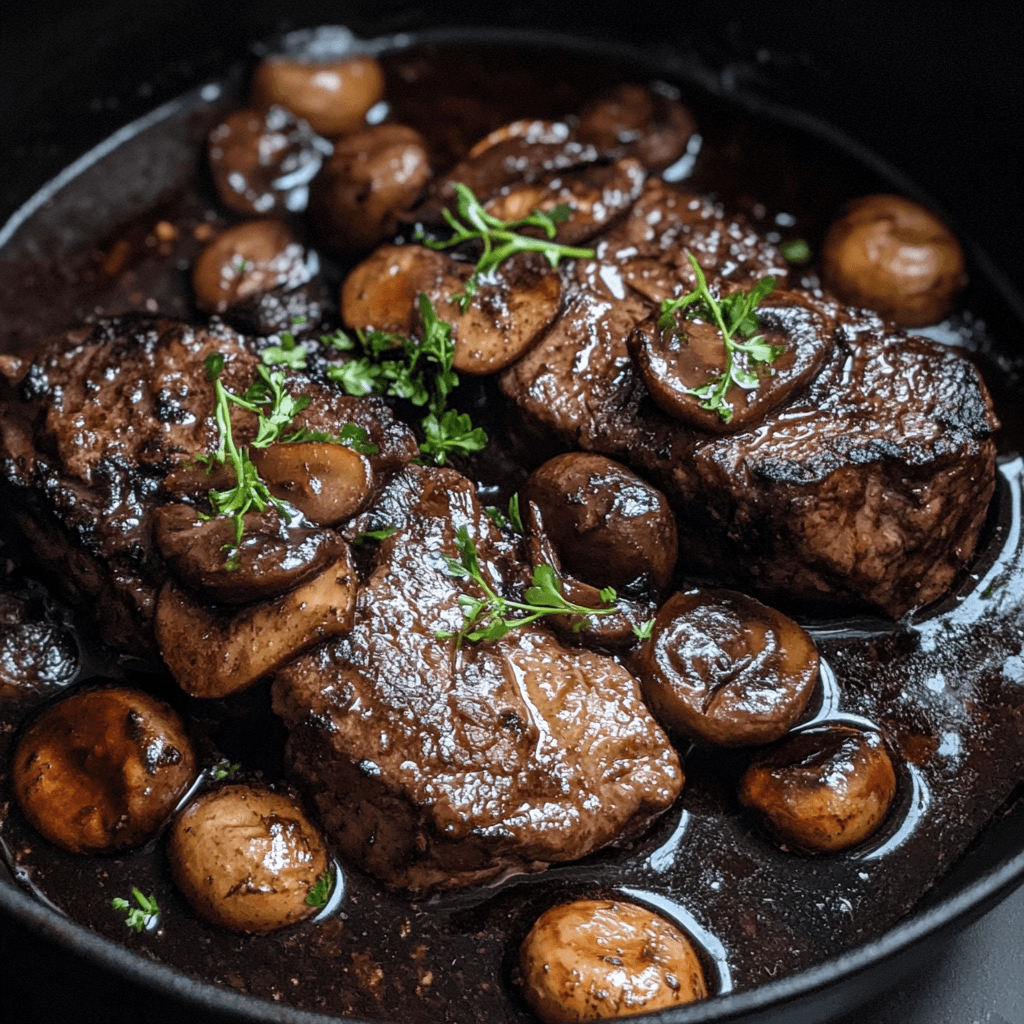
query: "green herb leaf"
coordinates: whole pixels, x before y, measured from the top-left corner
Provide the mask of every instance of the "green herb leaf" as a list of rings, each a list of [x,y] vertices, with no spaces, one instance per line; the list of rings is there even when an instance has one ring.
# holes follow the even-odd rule
[[[139,932],[143,931],[159,914],[160,910],[155,896],[146,896],[138,889],[133,887],[131,891],[138,907],[132,907],[129,901],[122,898],[114,898],[111,903],[114,910],[127,911],[126,926]]]
[[[789,262],[795,264],[804,264],[809,262],[811,258],[811,251],[809,246],[805,240],[801,239],[792,239],[780,243],[779,249],[785,259]]]
[[[382,541],[394,535],[397,531],[398,527],[394,525],[389,525],[380,529],[368,531],[359,534],[352,540],[352,544],[356,546],[360,545],[367,541]]]
[[[483,511],[493,523],[501,530],[510,529],[511,523],[508,517],[499,509],[493,506],[486,506]]]
[[[421,422],[425,435],[425,441],[420,447],[421,452],[432,458],[436,465],[444,465],[449,454],[465,455],[484,449],[489,438],[482,428],[473,428],[470,416],[466,414],[460,414],[455,410],[447,410],[439,420],[433,413],[427,415]]]
[[[326,907],[334,890],[336,879],[335,869],[332,865],[320,876],[310,889],[305,899],[307,905],[320,909]]]
[[[594,250],[563,246],[550,241],[556,236],[557,225],[571,217],[571,209],[563,203],[546,213],[536,208],[528,217],[513,221],[506,221],[489,214],[470,189],[464,183],[457,183],[455,187],[458,218],[446,209],[443,214],[454,235],[447,241],[428,240],[421,231],[416,237],[432,250],[443,250],[475,239],[483,244],[483,250],[462,292],[451,297],[465,313],[479,287],[482,277],[494,270],[506,259],[519,252],[536,252],[542,254],[551,266],[556,267],[562,258],[593,258]],[[517,233],[516,228],[537,227],[547,236],[543,239]]]
[[[307,350],[299,344],[290,332],[282,332],[280,345],[267,347],[261,354],[261,360],[266,366],[281,365],[294,369],[304,369],[307,364]]]
[[[212,381],[218,378],[223,371],[225,363],[225,358],[222,353],[217,352],[211,354],[204,359],[204,365],[206,372],[207,379]]]
[[[230,764],[226,759],[217,763],[214,767],[213,776],[216,781],[221,781],[236,773],[241,768],[240,764]]]
[[[652,635],[656,619],[652,618],[633,628],[634,634],[640,639],[649,639]]]
[[[517,492],[510,498],[509,505],[509,518],[514,532],[521,536],[525,535],[525,530],[520,512],[519,496]]]

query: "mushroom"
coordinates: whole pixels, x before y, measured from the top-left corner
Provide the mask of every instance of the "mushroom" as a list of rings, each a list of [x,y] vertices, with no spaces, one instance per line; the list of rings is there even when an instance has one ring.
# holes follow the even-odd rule
[[[527,1002],[544,1024],[625,1017],[688,1003],[709,996],[701,963],[688,937],[670,922],[642,906],[618,900],[579,900],[547,910],[536,922],[520,948],[518,981]]]
[[[822,271],[825,284],[846,303],[876,311],[900,327],[917,327],[937,323],[952,311],[967,281],[962,250],[953,233],[932,212],[900,196],[882,194],[863,197],[848,204],[845,214],[830,227],[822,248]]]
[[[632,668],[656,717],[664,726],[699,740],[725,747],[768,743],[784,735],[801,718],[818,680],[818,654],[810,637],[799,625],[780,612],[736,591],[708,589],[676,593],[658,612],[651,636],[639,649]]]
[[[93,854],[112,853],[144,844],[158,832],[196,776],[194,751],[179,717],[169,706],[142,692],[124,688],[108,688],[76,693],[46,708],[29,726],[19,740],[13,757],[12,780],[15,797],[29,823],[50,841],[74,853]]]
[[[173,879],[195,911],[214,924],[236,932],[266,933],[303,920],[316,912],[316,906],[306,901],[313,887],[329,869],[325,843],[294,798],[279,792],[240,785],[227,785],[199,796],[177,816],[168,834],[167,852]]]
[[[327,246],[337,252],[362,254],[395,233],[399,225],[399,217],[413,206],[431,176],[425,139],[417,132],[403,125],[386,124],[373,127],[338,141],[332,155],[313,184],[310,196],[311,223]]]
[[[370,55],[357,55],[333,61],[320,62],[276,55],[264,58],[255,69],[251,87],[251,99],[253,107],[262,108],[279,104],[310,124],[315,131],[329,137],[346,135],[359,130],[364,125],[366,112],[382,99],[384,88],[384,73],[379,63]]]
[[[754,761],[741,779],[739,795],[742,804],[755,813],[769,831],[796,848],[813,853],[835,853],[859,844],[876,831],[886,817],[896,792],[896,779],[891,760],[879,733],[840,725],[797,733]]]

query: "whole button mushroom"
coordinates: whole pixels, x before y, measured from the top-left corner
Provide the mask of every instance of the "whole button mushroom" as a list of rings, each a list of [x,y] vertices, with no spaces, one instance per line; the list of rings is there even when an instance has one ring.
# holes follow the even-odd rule
[[[674,925],[642,906],[618,900],[580,900],[547,910],[536,922],[520,948],[518,979],[527,1003],[545,1024],[625,1017],[705,999],[709,993],[701,964],[689,939]]]
[[[225,230],[201,252],[193,267],[192,282],[197,304],[204,312],[221,314],[255,296],[277,289],[291,289],[307,283],[319,269],[315,254],[308,252],[283,223],[270,218],[243,223]]]
[[[665,727],[706,742],[726,747],[768,743],[781,737],[797,722],[807,705],[818,679],[818,655],[810,636],[794,621],[748,596],[729,590],[700,589],[676,594],[663,605],[656,618],[651,637],[641,646],[632,668],[656,717]]]
[[[753,762],[741,780],[739,795],[742,804],[756,814],[768,830],[785,842],[806,852],[835,853],[859,844],[876,831],[886,817],[897,789],[892,762],[878,733],[837,725],[798,733]]]
[[[962,251],[957,239],[937,217],[921,206],[899,196],[882,194],[863,197],[849,204],[843,217],[832,225],[822,247],[822,269],[825,285],[849,305],[871,309],[902,327],[917,327],[937,323],[952,311],[967,279]]]
[[[369,55],[356,55],[338,60],[322,62],[283,56],[272,56],[262,59],[254,74],[251,89],[251,99],[254,107],[260,108],[278,104],[309,123],[316,132],[331,137],[346,135],[359,130],[364,125],[366,112],[382,98],[384,89],[384,73],[379,63]]]
[[[426,144],[419,132],[401,125],[387,124],[370,128],[341,140],[335,145],[334,152],[313,184],[310,197],[310,218],[319,238],[330,248],[343,253],[364,253],[395,233],[399,225],[399,215],[411,209],[431,176]]]
[[[296,923],[316,913],[316,907],[306,902],[314,885],[328,871],[329,863],[323,839],[293,797],[269,789],[230,784],[200,796],[180,813],[170,829],[167,848],[172,878],[197,913],[214,924],[235,932],[265,933]]]
[[[47,708],[27,729],[18,742],[13,761],[12,777],[15,796],[29,823],[50,841],[74,853],[93,854],[111,853],[144,844],[157,833],[195,778],[195,756],[181,720],[171,708],[143,692],[121,687],[77,693]]]
[[[524,504],[534,503],[540,508],[545,531],[556,549],[562,567],[578,579],[596,586],[621,588],[640,581],[657,590],[668,586],[673,576],[677,555],[677,531],[674,517],[663,494],[619,463],[598,454],[575,452],[553,457],[533,472],[520,493]]]

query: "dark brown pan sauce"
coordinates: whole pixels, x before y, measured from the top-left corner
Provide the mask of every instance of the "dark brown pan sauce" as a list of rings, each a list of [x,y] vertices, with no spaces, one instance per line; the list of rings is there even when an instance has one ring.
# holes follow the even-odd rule
[[[1024,397],[1005,373],[988,373],[1004,428],[998,488],[975,563],[940,605],[894,623],[878,618],[800,619],[816,639],[825,664],[822,684],[803,725],[824,720],[880,727],[897,752],[897,803],[883,829],[860,849],[813,859],[775,847],[739,807],[735,789],[751,755],[743,751],[685,752],[687,782],[679,803],[630,849],[607,850],[577,863],[419,902],[383,892],[373,878],[345,872],[343,891],[317,919],[264,937],[218,931],[196,918],[170,882],[160,839],[122,857],[70,857],[33,833],[7,798],[0,828],[4,857],[17,883],[94,931],[201,978],[283,1003],[375,1020],[513,1022],[533,1019],[509,979],[520,941],[540,912],[569,898],[620,895],[648,903],[687,930],[701,949],[711,990],[745,989],[799,970],[878,935],[902,918],[972,840],[1024,776],[1024,547],[1020,512],[1024,491],[1023,436],[1012,410]],[[136,309],[191,316],[187,279],[205,223],[226,223],[198,156],[205,133],[235,103],[228,87],[223,96],[196,102],[120,146],[103,160],[103,173],[75,181],[33,220],[6,253],[2,286],[4,352],[87,317]],[[617,80],[642,78],[635,70],[575,57],[413,50],[383,56],[393,117],[425,134],[441,170],[486,132],[516,117],[561,116]],[[751,119],[719,101],[684,90],[703,139],[686,187],[716,194],[728,211],[742,210],[782,238],[804,237],[815,247],[843,199],[887,187],[861,168],[840,161],[822,144]],[[270,712],[266,683],[227,701],[186,699],[167,677],[94,648],[84,629],[82,678],[124,678],[167,699],[193,723],[207,765],[222,757],[244,765],[238,781],[280,779],[284,728]],[[467,469],[487,502],[502,501],[524,479],[513,438],[501,438],[501,399],[489,383],[463,383],[460,395],[491,433],[490,451]],[[109,903],[134,887],[157,894],[162,911],[156,928],[136,935]],[[154,186],[146,201],[104,198],[104,190],[153,166],[160,160],[167,187]],[[992,370],[985,328],[966,313],[949,322],[942,337],[969,348]],[[98,221],[118,228],[96,239],[60,209],[71,196],[96,196]],[[1,754],[5,759],[22,707],[7,704]],[[324,272],[334,290],[345,268],[328,265]],[[55,248],[42,238],[59,223]],[[130,219],[116,205],[136,202]]]

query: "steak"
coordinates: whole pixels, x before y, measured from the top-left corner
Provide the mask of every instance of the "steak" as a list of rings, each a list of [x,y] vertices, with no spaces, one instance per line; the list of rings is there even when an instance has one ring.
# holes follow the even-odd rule
[[[33,353],[0,357],[0,488],[12,521],[27,540],[37,561],[70,600],[93,611],[106,644],[137,652],[153,649],[152,624],[156,595],[168,572],[153,541],[153,510],[167,500],[163,487],[165,478],[217,444],[214,385],[207,377],[203,360],[217,352],[226,357],[221,380],[228,389],[242,394],[255,377],[259,359],[243,337],[221,323],[201,328],[165,319],[126,316],[71,330],[43,341]],[[336,430],[347,421],[360,425],[380,450],[371,458],[383,479],[416,453],[415,440],[380,400],[352,398],[302,375],[289,376],[288,390],[311,395],[314,401],[295,421],[316,430]],[[235,437],[242,444],[253,429],[250,414],[240,414]]]
[[[540,626],[513,630],[497,642],[438,641],[436,631],[457,631],[464,622],[459,597],[481,595],[475,585],[447,573],[443,555],[456,557],[456,530],[466,526],[494,590],[510,592],[523,583],[521,561],[477,503],[470,482],[452,470],[410,467],[387,487],[376,507],[350,529],[396,527],[398,532],[381,543],[376,566],[357,598],[355,626],[348,635],[298,657],[278,673],[274,683],[274,707],[291,731],[285,756],[293,777],[309,796],[341,855],[395,888],[418,890],[459,887],[576,858],[635,835],[672,804],[683,782],[678,758],[644,705],[635,679],[610,656],[563,645]]]
[[[626,338],[675,290],[693,288],[684,252],[693,251],[711,282],[724,291],[776,270],[777,253],[742,221],[725,219],[707,202],[651,181],[626,221],[598,243],[596,260],[567,269],[566,309],[538,345],[500,376],[500,387],[517,405],[523,426],[537,441],[539,450],[576,446],[624,461],[664,490],[678,515],[681,568],[685,574],[725,580],[782,603],[829,602],[874,607],[896,617],[939,598],[973,553],[995,484],[995,447],[990,436],[997,425],[990,399],[977,371],[962,355],[944,345],[889,330],[875,315],[845,308],[819,295],[801,291],[803,303],[818,310],[832,337],[821,339],[832,352],[817,376],[757,422],[726,436],[702,431],[666,414],[654,403],[630,355]]]

